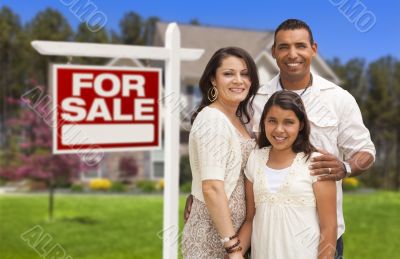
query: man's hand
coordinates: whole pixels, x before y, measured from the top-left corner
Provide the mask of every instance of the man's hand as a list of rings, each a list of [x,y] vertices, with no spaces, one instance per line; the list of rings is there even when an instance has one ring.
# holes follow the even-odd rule
[[[311,171],[311,175],[319,175],[318,180],[321,181],[331,180],[332,181],[338,181],[344,178],[346,175],[345,169],[343,163],[338,158],[331,154],[323,150],[317,149],[322,155],[311,158],[311,163],[309,168]]]
[[[184,211],[184,223],[186,224],[187,221],[189,217],[191,210],[193,201],[193,197],[191,194],[187,197]]]

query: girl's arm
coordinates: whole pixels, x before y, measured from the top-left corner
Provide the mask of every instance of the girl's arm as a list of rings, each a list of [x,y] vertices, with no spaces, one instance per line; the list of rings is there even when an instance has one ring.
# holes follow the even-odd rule
[[[236,234],[232,223],[230,210],[228,204],[228,200],[224,188],[224,182],[219,180],[203,180],[202,183],[202,189],[205,202],[207,208],[211,218],[221,238],[230,237],[234,236]],[[225,248],[233,245],[238,241],[238,238],[235,238],[223,244]],[[234,252],[236,253],[229,254],[229,258],[244,258],[240,252]]]
[[[241,245],[243,249],[242,251],[244,255],[249,248],[251,243],[252,224],[255,213],[254,193],[253,192],[253,183],[246,178],[248,177],[245,177],[245,184],[246,206],[246,218],[244,222],[239,231],[239,237],[241,241]]]
[[[336,181],[318,181],[313,184],[313,188],[316,199],[318,218],[319,216],[320,233],[320,237],[318,251],[318,259],[333,259],[336,251],[337,233],[337,229],[336,190]]]

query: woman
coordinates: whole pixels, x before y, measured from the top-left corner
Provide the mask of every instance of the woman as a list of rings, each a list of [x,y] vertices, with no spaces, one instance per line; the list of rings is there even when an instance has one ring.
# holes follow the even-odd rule
[[[309,170],[309,158],[318,155],[309,140],[310,128],[304,106],[299,95],[289,91],[278,91],[271,96],[264,108],[260,123],[260,134],[257,142],[259,149],[255,149],[250,155],[245,171],[246,177],[246,199],[250,209],[247,213],[255,215],[252,221],[253,230],[251,235],[252,259],[274,259],[278,258],[293,259],[323,259],[333,258],[335,253],[337,225],[336,210],[336,183],[332,181],[317,181],[317,176],[311,176]],[[249,219],[246,224],[252,224]]]
[[[192,117],[192,126],[189,138],[189,154],[193,180],[192,187],[193,202],[191,212],[183,230],[182,251],[183,257],[188,259],[215,258],[243,258],[241,243],[238,232],[245,219],[246,211],[243,169],[249,153],[254,146],[254,142],[247,131],[245,125],[250,119],[248,108],[258,88],[259,83],[256,66],[250,55],[242,49],[235,47],[227,47],[219,50],[212,56],[205,69],[199,83],[203,98],[199,107]]]

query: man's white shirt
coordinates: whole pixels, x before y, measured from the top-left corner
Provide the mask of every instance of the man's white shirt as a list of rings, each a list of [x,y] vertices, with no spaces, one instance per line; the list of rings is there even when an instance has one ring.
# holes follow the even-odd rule
[[[313,75],[313,83],[301,96],[303,102],[305,106],[311,129],[310,140],[313,145],[330,153],[342,160],[346,160],[352,157],[356,152],[363,151],[370,153],[375,159],[375,146],[371,140],[369,130],[365,127],[360,110],[353,96],[345,90],[333,83],[317,75]],[[283,89],[279,82],[279,73],[267,84],[260,87],[253,101],[252,106],[254,113],[250,124],[253,132],[258,133],[260,118],[264,107],[269,98],[273,93]],[[338,238],[344,233],[345,229],[342,206],[343,194],[341,185],[342,181],[338,181],[336,185],[337,187],[337,205],[338,227]]]

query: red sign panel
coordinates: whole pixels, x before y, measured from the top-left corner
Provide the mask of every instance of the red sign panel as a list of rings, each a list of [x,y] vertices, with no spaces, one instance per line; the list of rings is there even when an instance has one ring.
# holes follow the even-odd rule
[[[54,113],[53,153],[74,153],[89,149],[93,151],[113,151],[146,150],[160,148],[161,140],[160,106],[161,70],[153,68],[127,68],[96,66],[66,65],[53,65],[52,70],[53,83]]]

